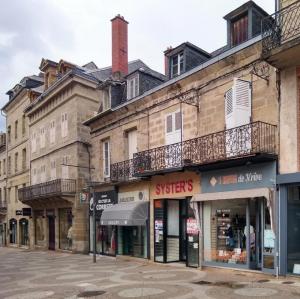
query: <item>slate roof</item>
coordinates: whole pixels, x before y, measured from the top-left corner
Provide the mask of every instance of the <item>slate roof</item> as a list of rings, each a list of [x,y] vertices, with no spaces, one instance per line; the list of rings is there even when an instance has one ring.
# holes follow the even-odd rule
[[[138,59],[139,60],[130,61],[128,64],[128,74],[130,74],[140,69],[144,72],[149,74],[165,82],[166,78],[163,74],[162,74],[153,70],[145,64],[142,60]],[[103,81],[109,78],[112,74],[112,68],[110,67],[105,67],[107,68],[103,68],[95,70],[87,70],[85,73],[90,75],[101,81]]]

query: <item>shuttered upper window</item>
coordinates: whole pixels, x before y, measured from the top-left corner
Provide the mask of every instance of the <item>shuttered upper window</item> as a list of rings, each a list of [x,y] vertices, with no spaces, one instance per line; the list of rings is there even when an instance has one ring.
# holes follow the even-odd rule
[[[248,37],[248,15],[244,15],[246,16],[240,18],[237,20],[232,22],[231,25],[231,34],[232,46],[235,46],[247,41]]]

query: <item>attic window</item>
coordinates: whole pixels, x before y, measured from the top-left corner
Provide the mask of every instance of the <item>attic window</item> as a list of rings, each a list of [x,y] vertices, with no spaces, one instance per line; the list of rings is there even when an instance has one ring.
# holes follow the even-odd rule
[[[139,78],[138,73],[137,75],[127,80],[127,99],[131,99],[139,95]]]
[[[183,65],[184,59],[183,52],[181,52],[171,57],[171,73],[172,77],[175,77],[183,73],[184,63]]]
[[[231,23],[231,36],[232,46],[235,46],[247,41],[248,37],[248,15],[244,15]]]

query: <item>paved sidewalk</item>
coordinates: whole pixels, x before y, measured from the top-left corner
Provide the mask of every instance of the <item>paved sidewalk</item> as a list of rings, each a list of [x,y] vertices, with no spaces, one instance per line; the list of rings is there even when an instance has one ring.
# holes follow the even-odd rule
[[[80,298],[119,299],[126,298],[169,299],[206,299],[210,298],[221,299],[232,298],[237,299],[266,298],[275,299],[280,298],[289,299],[300,298],[300,280],[295,278],[277,279],[271,276],[230,270],[208,269],[201,271],[176,264],[168,265],[162,265],[140,260],[99,257],[96,264],[92,264],[92,256],[52,252],[30,251],[8,248],[0,248],[0,298],[10,299],[65,298],[70,299]]]

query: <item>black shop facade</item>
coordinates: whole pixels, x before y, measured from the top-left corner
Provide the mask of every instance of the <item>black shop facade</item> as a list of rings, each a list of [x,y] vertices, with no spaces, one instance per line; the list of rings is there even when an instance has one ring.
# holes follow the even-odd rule
[[[149,224],[148,220],[149,210],[149,194],[148,190],[135,190],[124,192],[118,188],[118,191],[114,190],[95,192],[95,200],[96,204],[95,215],[96,226],[95,236],[93,233],[93,200],[90,201],[90,252],[94,251],[94,239],[96,242],[96,253],[102,255],[107,255],[111,256],[122,255],[144,258],[149,258]]]

